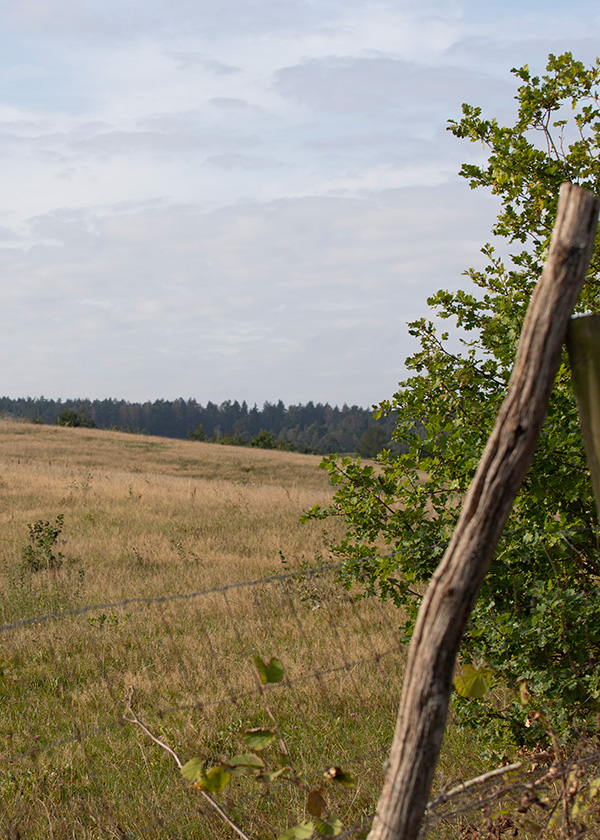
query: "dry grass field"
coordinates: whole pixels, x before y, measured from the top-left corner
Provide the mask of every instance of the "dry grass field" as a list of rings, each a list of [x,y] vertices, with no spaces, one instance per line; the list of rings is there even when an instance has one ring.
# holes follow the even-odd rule
[[[241,751],[240,732],[245,726],[272,725],[251,664],[253,655],[281,658],[287,678],[266,695],[297,770],[306,778],[307,789],[288,784],[283,776],[267,788],[251,778],[234,779],[218,799],[253,840],[276,838],[287,827],[305,818],[306,790],[323,787],[323,769],[340,764],[356,778],[356,788],[326,790],[327,805],[347,827],[363,825],[372,814],[383,778],[383,762],[393,734],[404,656],[395,639],[402,618],[394,608],[369,600],[356,602],[339,587],[332,572],[270,581],[266,579],[326,563],[328,538],[319,523],[299,524],[302,509],[327,501],[331,492],[317,457],[90,430],[48,427],[5,420],[0,421],[0,625],[0,838],[98,839],[103,838],[229,838],[235,836],[181,777],[171,757],[136,726],[123,722],[126,691],[134,689],[136,714],[185,761],[196,756],[215,764]],[[45,532],[58,522],[61,532],[49,551],[55,562],[39,562],[44,550],[30,540],[29,526],[41,521]],[[460,740],[450,742],[446,760],[451,768],[454,754],[465,756]]]
[[[186,591],[260,577],[282,571],[279,550],[292,564],[303,557],[312,559],[324,546],[319,528],[297,525],[300,510],[328,497],[326,478],[318,468],[318,457],[231,447],[92,430],[2,422],[0,426],[0,476],[3,556],[6,562],[2,573],[9,576],[18,567],[29,524],[39,519],[52,520],[61,512],[65,516],[61,547],[72,575],[83,572],[79,598],[86,603],[138,595],[154,595]],[[4,598],[4,622],[10,619],[15,602]]]

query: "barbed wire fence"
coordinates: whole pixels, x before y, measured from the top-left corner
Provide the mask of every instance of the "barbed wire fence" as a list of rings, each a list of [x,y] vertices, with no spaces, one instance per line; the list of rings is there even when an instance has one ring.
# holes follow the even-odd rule
[[[274,838],[306,816],[306,791],[322,791],[327,808],[340,816],[344,828],[338,837],[366,837],[381,787],[399,702],[405,654],[400,631],[403,620],[396,608],[372,598],[358,601],[337,583],[340,563],[182,594],[131,598],[28,616],[0,625],[0,831],[6,840],[29,838],[229,838],[231,829],[182,777],[166,751],[127,722],[128,696],[145,728],[184,760],[199,756],[211,767],[240,751],[239,731],[272,723],[263,701],[266,692],[279,730],[305,782],[304,788],[280,778],[265,786],[249,778],[234,779],[218,798],[224,810],[253,839]],[[578,804],[595,808],[600,776],[600,752],[591,743],[566,760],[553,753],[538,754],[471,779],[457,779],[443,785],[429,805],[421,837],[499,838],[513,836],[541,836]],[[279,658],[285,667],[284,681],[261,687],[251,662],[254,656]],[[339,765],[356,780],[353,790],[324,789],[323,773]],[[567,836],[600,837],[594,827]]]
[[[335,583],[336,565],[305,573],[290,573],[179,595],[131,598],[27,617],[0,626],[0,687],[3,711],[0,726],[0,831],[5,838],[46,837],[228,837],[232,835],[169,761],[169,757],[134,727],[124,723],[127,691],[135,690],[135,710],[147,727],[186,760],[198,755],[212,765],[240,751],[238,734],[244,727],[268,723],[260,696],[266,689],[280,728],[310,788],[319,789],[327,766],[341,763],[358,780],[357,793],[337,798],[356,820],[362,808],[365,824],[379,790],[399,697],[404,652],[393,610],[374,600],[366,608]],[[237,778],[222,795],[225,809],[255,837],[275,837],[304,815],[305,793],[279,780],[268,787]],[[258,686],[251,657],[279,657],[285,668],[284,682],[271,686]]]

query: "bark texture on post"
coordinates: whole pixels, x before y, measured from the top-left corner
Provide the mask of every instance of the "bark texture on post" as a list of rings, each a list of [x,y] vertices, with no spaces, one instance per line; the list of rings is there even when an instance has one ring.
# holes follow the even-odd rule
[[[567,345],[571,364],[572,380],[578,406],[578,410],[595,497],[597,512],[600,520],[600,314],[595,314],[571,319],[567,335]]]
[[[368,840],[415,840],[419,832],[444,731],[456,654],[467,622],[516,495],[532,459],[558,366],[570,316],[584,281],[595,240],[599,202],[593,195],[569,183],[562,186],[550,250],[540,281],[534,291],[524,324],[507,393],[465,501],[451,542],[428,587],[419,612],[409,652],[402,697],[384,785]]]

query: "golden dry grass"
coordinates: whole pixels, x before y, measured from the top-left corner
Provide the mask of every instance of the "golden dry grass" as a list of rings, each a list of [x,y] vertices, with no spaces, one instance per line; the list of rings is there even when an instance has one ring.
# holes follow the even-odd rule
[[[403,618],[394,607],[371,600],[355,601],[341,588],[332,572],[250,583],[328,562],[327,548],[341,522],[299,524],[302,510],[329,501],[332,492],[317,456],[229,447],[95,430],[46,427],[0,419],[0,837],[93,840],[134,838],[224,840],[233,834],[181,778],[171,758],[136,727],[123,723],[126,690],[135,689],[135,708],[154,733],[175,749],[184,761],[196,755],[214,764],[242,750],[239,733],[246,726],[271,725],[251,663],[253,655],[280,657],[285,667],[286,683],[270,689],[267,695],[295,764],[311,788],[323,787],[323,769],[339,764],[356,776],[356,789],[326,789],[327,802],[346,827],[360,825],[371,817],[383,781],[383,763],[391,742],[400,693],[404,655],[397,642]],[[254,780],[235,779],[219,798],[252,839],[269,840],[306,816],[306,791],[280,781],[264,791]],[[62,534],[53,551],[63,555],[59,568],[34,570],[23,554],[31,524],[41,520],[53,523],[64,514]],[[465,734],[447,738],[440,779],[473,775],[482,765]]]
[[[0,700],[3,712],[0,728],[0,831],[6,837],[100,838],[111,837],[231,837],[180,778],[170,758],[133,726],[122,724],[125,690],[135,687],[136,707],[146,722],[186,759],[196,755],[215,763],[240,750],[239,728],[269,722],[250,662],[253,655],[278,656],[285,664],[287,684],[269,691],[269,698],[296,764],[311,785],[319,787],[327,764],[345,764],[358,779],[355,792],[333,791],[330,802],[346,825],[359,822],[372,811],[382,780],[382,763],[392,734],[400,687],[403,654],[396,644],[398,611],[375,602],[354,602],[336,583],[332,574],[222,589],[218,588],[311,566],[325,553],[328,539],[319,523],[299,524],[302,509],[329,500],[331,491],[315,456],[236,448],[83,429],[68,429],[2,421],[0,425],[1,552],[0,573]],[[222,794],[228,808],[253,837],[270,838],[304,816],[305,793],[280,783],[266,794],[242,779]],[[63,513],[63,531],[55,550],[64,556],[59,568],[34,571],[24,558],[29,525],[40,519],[52,523]],[[53,618],[12,627],[21,620],[51,614]]]
[[[10,569],[19,563],[28,523],[41,519],[53,521],[58,512],[65,515],[62,550],[72,564],[85,569],[85,584],[80,595],[86,600],[115,600],[133,594],[157,594],[209,587],[232,580],[251,579],[280,568],[279,550],[293,563],[303,557],[312,557],[324,547],[319,526],[299,527],[298,516],[304,507],[329,498],[325,475],[318,469],[318,457],[229,447],[100,431],[19,424],[0,421],[0,478],[2,494],[2,550]]]

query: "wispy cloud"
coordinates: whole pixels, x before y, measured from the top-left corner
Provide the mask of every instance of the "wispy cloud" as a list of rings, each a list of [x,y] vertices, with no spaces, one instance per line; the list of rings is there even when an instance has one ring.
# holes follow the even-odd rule
[[[305,401],[312,399],[369,404],[392,393],[412,345],[404,323],[426,312],[426,295],[437,288],[462,284],[461,271],[477,260],[495,214],[494,198],[469,191],[456,174],[462,160],[482,158],[483,149],[459,143],[444,130],[466,100],[508,120],[515,104],[510,66],[527,62],[542,70],[548,52],[571,49],[588,62],[595,57],[600,16],[590,0],[574,0],[567,13],[559,2],[483,4],[468,0],[326,0],[318,4],[308,0],[150,0],[142,5],[132,0],[6,0],[0,7],[0,152],[5,163],[0,211],[0,275],[3,279],[0,340],[7,364],[3,387],[8,394],[113,396],[135,399],[192,395],[201,401],[226,399]]]

